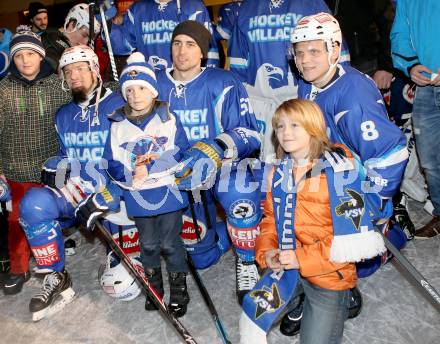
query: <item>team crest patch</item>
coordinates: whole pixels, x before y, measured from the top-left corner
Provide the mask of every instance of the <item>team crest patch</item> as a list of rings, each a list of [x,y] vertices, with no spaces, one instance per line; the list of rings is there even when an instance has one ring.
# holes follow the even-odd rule
[[[260,289],[251,292],[250,295],[253,299],[253,302],[257,305],[256,309],[255,318],[256,320],[260,317],[266,313],[272,313],[277,311],[285,302],[281,299],[277,284],[273,282],[270,290],[267,286],[264,286]]]
[[[248,200],[242,199],[233,203],[230,208],[232,213],[235,218],[239,219],[243,219],[252,217],[256,212],[256,208],[254,203]]]
[[[138,71],[134,70],[131,71],[126,74],[132,79],[136,79],[137,75],[139,74]]]
[[[338,205],[335,209],[335,211],[338,216],[343,216],[347,219],[350,219],[357,230],[359,230],[362,217],[365,211],[365,207],[363,198],[360,194],[355,191],[351,189],[346,189],[345,191],[351,198]]]

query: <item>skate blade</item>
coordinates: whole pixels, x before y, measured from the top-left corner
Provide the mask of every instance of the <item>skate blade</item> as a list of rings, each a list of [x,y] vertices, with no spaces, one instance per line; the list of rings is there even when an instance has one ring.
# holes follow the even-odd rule
[[[66,305],[73,301],[73,299],[75,295],[75,291],[70,287],[62,292],[59,296],[58,294],[57,300],[55,300],[55,304],[52,305],[40,311],[32,313],[32,320],[35,322],[47,317],[49,317],[63,309]]]

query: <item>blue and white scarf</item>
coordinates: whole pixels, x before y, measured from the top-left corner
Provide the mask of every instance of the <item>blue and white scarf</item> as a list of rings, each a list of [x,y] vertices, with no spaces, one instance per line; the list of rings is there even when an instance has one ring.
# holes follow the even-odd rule
[[[338,263],[355,262],[374,257],[387,251],[380,235],[373,230],[373,222],[391,215],[392,208],[380,209],[382,205],[381,200],[376,190],[372,190],[369,183],[365,181],[365,175],[358,165],[355,165],[343,155],[333,151],[325,153],[324,158],[318,161],[304,176],[302,180],[325,173],[327,178],[334,237],[331,249],[330,260]],[[284,310],[289,301],[293,297],[298,278],[298,270],[283,270],[281,273],[267,272],[259,281],[251,292],[246,295],[243,304],[243,312],[240,322],[241,343],[266,343],[266,335],[275,321]],[[297,187],[301,184],[294,185],[293,172],[293,160],[285,159],[276,168],[272,182],[272,197],[275,221],[280,250],[295,249],[294,218]]]

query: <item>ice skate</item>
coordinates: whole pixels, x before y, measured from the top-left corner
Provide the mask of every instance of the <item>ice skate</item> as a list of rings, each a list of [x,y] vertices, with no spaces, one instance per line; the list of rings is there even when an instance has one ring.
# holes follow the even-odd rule
[[[248,262],[243,261],[239,258],[237,258],[236,265],[236,292],[239,304],[242,305],[243,299],[246,294],[254,288],[259,279],[259,273],[254,261]]]
[[[55,271],[45,276],[41,291],[32,298],[29,305],[29,309],[32,314],[32,320],[37,321],[50,316],[60,311],[69,303],[73,300],[75,293],[72,287],[72,282],[68,273],[64,270],[63,272],[57,272]]]

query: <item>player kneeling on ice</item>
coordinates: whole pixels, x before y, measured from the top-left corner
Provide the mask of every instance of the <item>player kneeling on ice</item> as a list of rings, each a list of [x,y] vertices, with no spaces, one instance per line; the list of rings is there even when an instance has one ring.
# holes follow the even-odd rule
[[[178,318],[186,313],[189,296],[187,292],[186,279],[188,268],[186,262],[186,252],[180,234],[182,227],[183,210],[188,204],[187,195],[172,187],[175,183],[174,175],[181,157],[188,147],[188,143],[185,132],[179,119],[168,110],[168,103],[156,101],[158,95],[156,78],[153,68],[146,62],[143,54],[135,51],[128,59],[120,79],[122,96],[127,100],[127,104],[114,112],[109,118],[111,122],[109,139],[104,152],[104,157],[108,163],[108,173],[123,190],[128,216],[134,219],[140,235],[141,259],[147,279],[162,298],[164,294],[160,257],[162,252],[166,262],[170,284],[170,299],[169,308]],[[86,202],[78,208],[77,217],[83,219],[90,228],[96,213],[94,207]],[[145,304],[146,311],[158,309],[148,295]]]
[[[392,214],[382,212],[377,188],[372,188],[345,146],[330,144],[323,115],[318,105],[308,100],[290,100],[283,103],[276,111],[272,121],[277,140],[275,148],[280,162],[273,170],[268,181],[270,187],[264,209],[265,216],[260,224],[261,232],[256,241],[256,258],[260,266],[271,269],[245,297],[240,325],[241,343],[266,343],[266,335],[275,321],[288,309],[289,302],[295,299],[298,294],[305,293],[300,333],[300,343],[340,343],[343,335],[344,322],[347,317],[351,288],[355,287],[357,278],[355,262],[374,257],[387,251],[380,234],[374,231],[375,222]]]
[[[71,279],[65,268],[64,241],[61,227],[75,225],[74,216],[75,208],[84,197],[104,188],[108,179],[103,167],[102,156],[109,132],[110,122],[107,117],[124,104],[124,100],[120,95],[102,87],[97,56],[91,48],[79,45],[65,50],[60,60],[60,68],[63,88],[70,89],[74,100],[58,109],[55,118],[55,123],[60,143],[59,156],[47,160],[43,167],[42,182],[47,187],[30,189],[25,195],[20,205],[20,220],[38,267],[48,272],[44,279],[41,291],[32,298],[29,307],[35,321],[47,316],[61,309],[74,298]],[[119,208],[119,199],[115,202],[107,202],[106,208]],[[117,186],[110,184],[108,188],[113,189],[112,193],[120,192]],[[111,192],[107,190],[97,197],[98,201]]]

